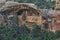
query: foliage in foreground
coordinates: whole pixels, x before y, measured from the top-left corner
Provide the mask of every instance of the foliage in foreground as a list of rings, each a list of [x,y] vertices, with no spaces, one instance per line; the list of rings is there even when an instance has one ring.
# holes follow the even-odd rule
[[[55,33],[48,31],[50,32],[42,30],[41,29],[38,25],[34,25],[33,28],[33,30],[31,31],[24,25],[20,27],[14,26],[9,26],[11,27],[5,26],[1,26],[0,24],[0,40],[55,40],[60,38],[60,31],[58,31]]]

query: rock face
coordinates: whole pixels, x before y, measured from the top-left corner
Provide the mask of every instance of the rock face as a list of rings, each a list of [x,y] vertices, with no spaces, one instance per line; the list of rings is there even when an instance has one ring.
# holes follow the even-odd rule
[[[4,6],[1,8],[0,9],[0,13],[3,17],[5,21],[3,21],[7,23],[5,24],[9,24],[13,22],[11,21],[15,18],[13,17],[16,17],[17,14],[18,22],[17,24],[19,25],[19,26],[24,24],[27,25],[27,23],[38,23],[36,24],[41,25],[42,20],[41,11],[39,10],[35,7],[32,7],[35,5],[31,3],[23,3],[11,2],[6,2]]]
[[[43,29],[47,29],[51,31],[52,30],[53,31],[57,30],[58,28],[60,28],[60,23],[58,23],[59,24],[58,27],[57,26],[56,23],[57,23],[57,20],[60,20],[59,16],[60,17],[60,15],[58,16],[58,15],[55,15],[56,12],[55,12],[55,10],[51,10],[51,9],[49,10],[49,9],[41,9],[39,10],[39,9],[37,9],[37,7],[34,7],[35,5],[31,3],[18,3],[18,2],[7,2],[3,5],[3,7],[0,8],[0,18],[1,20],[0,20],[0,24],[4,24],[4,25],[14,25],[14,24],[19,26],[21,26],[21,25],[26,25],[29,29],[32,29],[32,26],[31,25],[33,25],[35,23],[38,25],[42,26],[41,28]],[[59,12],[57,12],[59,14],[60,11]],[[57,27],[57,28],[56,27]]]
[[[6,2],[6,0],[0,0],[0,3],[2,3]]]
[[[6,1],[4,0],[0,0],[0,8],[4,5]]]

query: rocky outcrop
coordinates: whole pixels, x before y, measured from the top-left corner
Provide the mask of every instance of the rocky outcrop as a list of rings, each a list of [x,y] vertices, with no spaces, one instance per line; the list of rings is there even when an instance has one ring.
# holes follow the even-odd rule
[[[39,10],[36,7],[34,7],[35,5],[31,3],[6,2],[5,5],[2,8],[0,8],[0,14],[5,18],[4,20],[5,20],[7,23],[12,22],[10,21],[10,18],[13,18],[14,19],[13,17],[15,17],[17,15],[19,21],[18,21],[18,25],[22,25],[25,24],[28,21],[28,22],[34,22],[35,23],[41,24],[41,21],[38,20],[43,20],[41,18],[43,18],[41,17],[41,11]],[[31,20],[31,21],[29,21],[29,20]],[[32,19],[29,18],[32,18]],[[33,17],[33,16],[35,16]],[[36,18],[36,17],[38,17]],[[31,14],[31,15],[30,14]],[[6,18],[5,17],[6,17]],[[6,20],[5,19],[6,19]],[[28,20],[29,19],[29,20]]]

